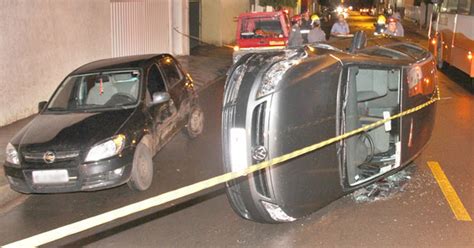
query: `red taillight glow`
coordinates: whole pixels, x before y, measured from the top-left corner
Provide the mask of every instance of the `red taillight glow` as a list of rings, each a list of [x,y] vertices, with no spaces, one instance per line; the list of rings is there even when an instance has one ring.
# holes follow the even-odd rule
[[[472,60],[473,56],[471,51],[469,51],[467,56],[468,60]]]

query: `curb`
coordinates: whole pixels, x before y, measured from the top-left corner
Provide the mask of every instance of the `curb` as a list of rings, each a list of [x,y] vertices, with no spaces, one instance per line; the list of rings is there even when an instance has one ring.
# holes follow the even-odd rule
[[[226,75],[224,73],[223,75],[219,75],[215,78],[211,80],[210,80],[202,87],[198,87],[200,88],[196,89],[196,93],[198,93],[198,94],[209,87],[210,86],[214,84],[218,81],[224,79],[225,79]]]

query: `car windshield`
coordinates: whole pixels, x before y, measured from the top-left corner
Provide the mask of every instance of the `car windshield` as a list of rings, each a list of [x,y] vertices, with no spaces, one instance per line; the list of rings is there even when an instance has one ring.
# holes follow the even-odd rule
[[[52,98],[45,111],[65,111],[72,112],[95,111],[115,109],[121,109],[133,106],[138,102],[139,88],[139,70],[132,70],[128,71],[104,72],[69,76],[61,85]]]
[[[241,35],[240,33],[242,39],[249,38],[269,38],[284,37],[284,33],[282,27],[282,23],[281,25],[279,14],[274,16],[246,17],[242,19],[241,24]]]

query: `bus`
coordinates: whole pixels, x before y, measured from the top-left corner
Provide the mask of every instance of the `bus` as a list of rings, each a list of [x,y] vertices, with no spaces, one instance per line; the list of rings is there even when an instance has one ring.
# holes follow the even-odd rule
[[[429,49],[436,58],[438,68],[442,68],[444,65],[448,64],[460,70],[469,75],[471,87],[474,87],[474,64],[473,60],[474,52],[474,0],[445,0],[435,6],[435,10],[431,19],[430,28],[431,26]]]

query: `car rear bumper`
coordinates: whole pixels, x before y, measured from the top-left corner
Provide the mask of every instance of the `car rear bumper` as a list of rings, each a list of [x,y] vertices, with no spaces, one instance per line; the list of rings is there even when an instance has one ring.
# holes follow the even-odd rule
[[[92,163],[83,163],[74,167],[60,168],[61,167],[47,168],[21,168],[13,167],[7,163],[4,167],[5,174],[13,190],[24,193],[58,193],[65,192],[88,191],[94,191],[114,187],[125,183],[129,180],[131,172],[133,159],[133,152],[120,157],[118,156]],[[48,170],[52,169],[57,170],[67,170],[69,179],[67,183],[44,183],[38,184],[33,182],[32,171]]]

